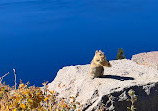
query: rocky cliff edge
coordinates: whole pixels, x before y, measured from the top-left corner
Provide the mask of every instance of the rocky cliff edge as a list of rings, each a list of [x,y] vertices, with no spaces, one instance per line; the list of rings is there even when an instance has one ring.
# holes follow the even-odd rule
[[[56,78],[52,82],[48,84],[48,89],[50,90],[54,90],[59,93],[59,97],[69,98],[70,97],[76,97],[76,101],[80,102],[84,106],[84,110],[89,111],[93,110],[97,110],[101,105],[102,104],[104,104],[107,111],[127,111],[127,107],[130,106],[130,102],[126,100],[130,97],[128,97],[128,90],[133,89],[138,97],[138,99],[135,104],[136,110],[137,111],[154,111],[158,110],[158,72],[157,68],[151,67],[148,65],[141,65],[136,62],[131,60],[123,59],[124,60],[119,60],[109,61],[112,65],[112,67],[104,67],[104,74],[103,76],[99,78],[92,79],[91,80],[89,71],[90,67],[90,64],[85,65],[81,65],[71,66],[64,67],[58,71]]]

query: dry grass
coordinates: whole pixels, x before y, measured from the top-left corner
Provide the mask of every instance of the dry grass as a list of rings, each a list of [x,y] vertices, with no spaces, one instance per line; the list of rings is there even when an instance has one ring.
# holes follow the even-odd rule
[[[43,83],[44,87],[43,88],[44,91],[41,90],[41,88],[33,86],[28,87],[29,82],[25,84],[21,81],[17,89],[14,88],[7,85],[4,84],[6,83],[0,84],[0,111],[38,111],[75,111],[81,111],[82,109],[82,105],[79,104],[81,103],[76,102],[75,97],[72,97],[68,99],[60,98],[57,97],[57,93],[53,90],[54,91],[49,91],[47,88],[46,83]]]

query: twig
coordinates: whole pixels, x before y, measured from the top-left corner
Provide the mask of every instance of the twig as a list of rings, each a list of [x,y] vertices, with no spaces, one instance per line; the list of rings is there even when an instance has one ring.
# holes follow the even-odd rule
[[[27,88],[30,83],[28,81],[25,85],[24,89]]]
[[[9,72],[7,73],[1,77],[0,78],[0,84],[2,84],[2,82],[3,78],[9,74]]]
[[[16,84],[17,86],[16,79],[16,72],[14,68],[13,69],[15,79],[14,83],[15,81],[15,90],[16,88]]]
[[[46,94],[47,96],[47,85],[48,81],[46,81],[43,83],[41,84],[45,87],[43,87],[44,91],[44,96]]]

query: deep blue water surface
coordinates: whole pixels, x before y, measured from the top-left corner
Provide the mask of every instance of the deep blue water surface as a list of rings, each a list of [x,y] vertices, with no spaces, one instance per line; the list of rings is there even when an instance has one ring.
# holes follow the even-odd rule
[[[4,79],[7,84],[14,85],[14,77],[12,71],[13,67],[17,72],[17,80],[21,79],[25,82],[29,81],[33,85],[41,86],[41,83],[45,80],[52,82],[58,70],[64,66],[83,64],[87,64],[90,63],[96,49],[100,49],[106,53],[108,59],[115,59],[117,51],[117,48],[123,48],[127,58],[131,58],[132,55],[137,53],[155,50],[158,50],[158,0],[0,0],[0,76],[9,71],[11,73]]]

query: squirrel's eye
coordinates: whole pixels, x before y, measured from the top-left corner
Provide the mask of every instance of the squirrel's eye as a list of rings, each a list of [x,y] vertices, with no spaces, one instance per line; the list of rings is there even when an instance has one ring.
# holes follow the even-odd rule
[[[101,52],[99,55],[102,56]]]

